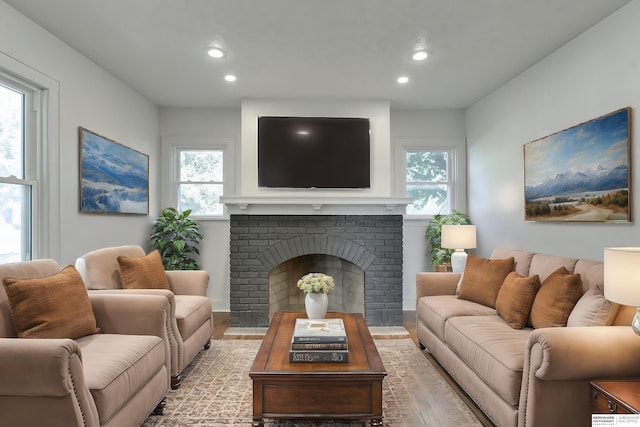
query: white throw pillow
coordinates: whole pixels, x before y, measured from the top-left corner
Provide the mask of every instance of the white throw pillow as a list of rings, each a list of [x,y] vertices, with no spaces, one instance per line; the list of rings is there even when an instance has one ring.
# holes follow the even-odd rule
[[[576,304],[569,317],[567,323],[567,327],[582,326],[606,326],[612,309],[612,303],[605,298],[600,288],[597,286],[586,291]]]

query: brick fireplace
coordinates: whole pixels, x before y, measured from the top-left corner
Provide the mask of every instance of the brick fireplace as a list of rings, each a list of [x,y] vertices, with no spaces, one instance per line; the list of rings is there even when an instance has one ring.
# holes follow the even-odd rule
[[[336,278],[337,286],[330,296],[330,309],[362,312],[369,326],[402,326],[403,215],[390,214],[376,215],[290,215],[232,214],[230,218],[231,231],[230,262],[230,326],[253,327],[267,327],[271,317],[276,310],[303,311],[303,293],[295,288],[295,283],[302,274],[313,271],[324,272]]]

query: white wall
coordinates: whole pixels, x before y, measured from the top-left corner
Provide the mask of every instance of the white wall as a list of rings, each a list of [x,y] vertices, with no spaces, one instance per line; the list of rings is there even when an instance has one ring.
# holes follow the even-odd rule
[[[76,257],[90,250],[105,246],[125,244],[147,244],[152,221],[158,211],[159,177],[158,169],[160,156],[158,110],[154,105],[87,59],[0,0],[0,68],[11,73],[21,74],[24,69],[44,76],[58,86],[59,98],[51,127],[53,133],[50,137],[54,148],[60,150],[51,154],[57,163],[54,179],[60,186],[45,184],[50,197],[59,203],[52,204],[53,211],[47,212],[48,217],[56,218],[51,225],[51,235],[54,241],[37,256],[56,258],[62,265],[73,263]],[[150,156],[150,215],[112,215],[80,214],[79,209],[79,154],[78,129],[80,125]]]
[[[640,245],[640,226],[637,222],[625,224],[581,223],[541,223],[524,221],[523,168],[523,145],[527,143],[626,106],[633,107],[632,122],[638,123],[640,108],[640,52],[637,47],[640,42],[640,1],[635,0],[468,109],[466,122],[468,154],[468,202],[471,216],[478,227],[478,254],[488,256],[494,247],[517,248],[546,253],[601,260],[604,246]],[[639,164],[640,150],[632,149],[632,169]],[[637,218],[639,210],[638,197],[633,197],[632,216]],[[638,174],[633,172],[632,193],[638,189]],[[638,127],[634,126],[631,141],[638,141]]]

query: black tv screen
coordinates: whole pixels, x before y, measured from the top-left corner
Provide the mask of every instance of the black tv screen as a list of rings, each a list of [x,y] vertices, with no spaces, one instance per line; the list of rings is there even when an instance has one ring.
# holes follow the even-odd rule
[[[370,131],[369,118],[301,117],[259,116],[258,121],[258,186],[272,188],[323,188],[328,189],[353,188],[370,188]]]

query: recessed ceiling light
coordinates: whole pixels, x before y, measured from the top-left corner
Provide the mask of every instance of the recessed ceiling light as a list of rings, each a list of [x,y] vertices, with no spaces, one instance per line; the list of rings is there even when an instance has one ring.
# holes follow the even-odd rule
[[[215,47],[208,49],[208,55],[214,58],[221,58],[225,56],[225,52],[222,49]]]
[[[420,61],[424,60],[428,57],[428,53],[426,51],[422,50],[420,51],[418,51],[413,54],[412,59],[416,61]]]
[[[225,75],[224,79],[228,82],[235,82],[236,80],[236,76],[231,74],[227,74],[229,75]]]
[[[409,79],[407,76],[400,76],[402,77],[398,77],[397,82],[400,84],[404,84],[408,83]]]

